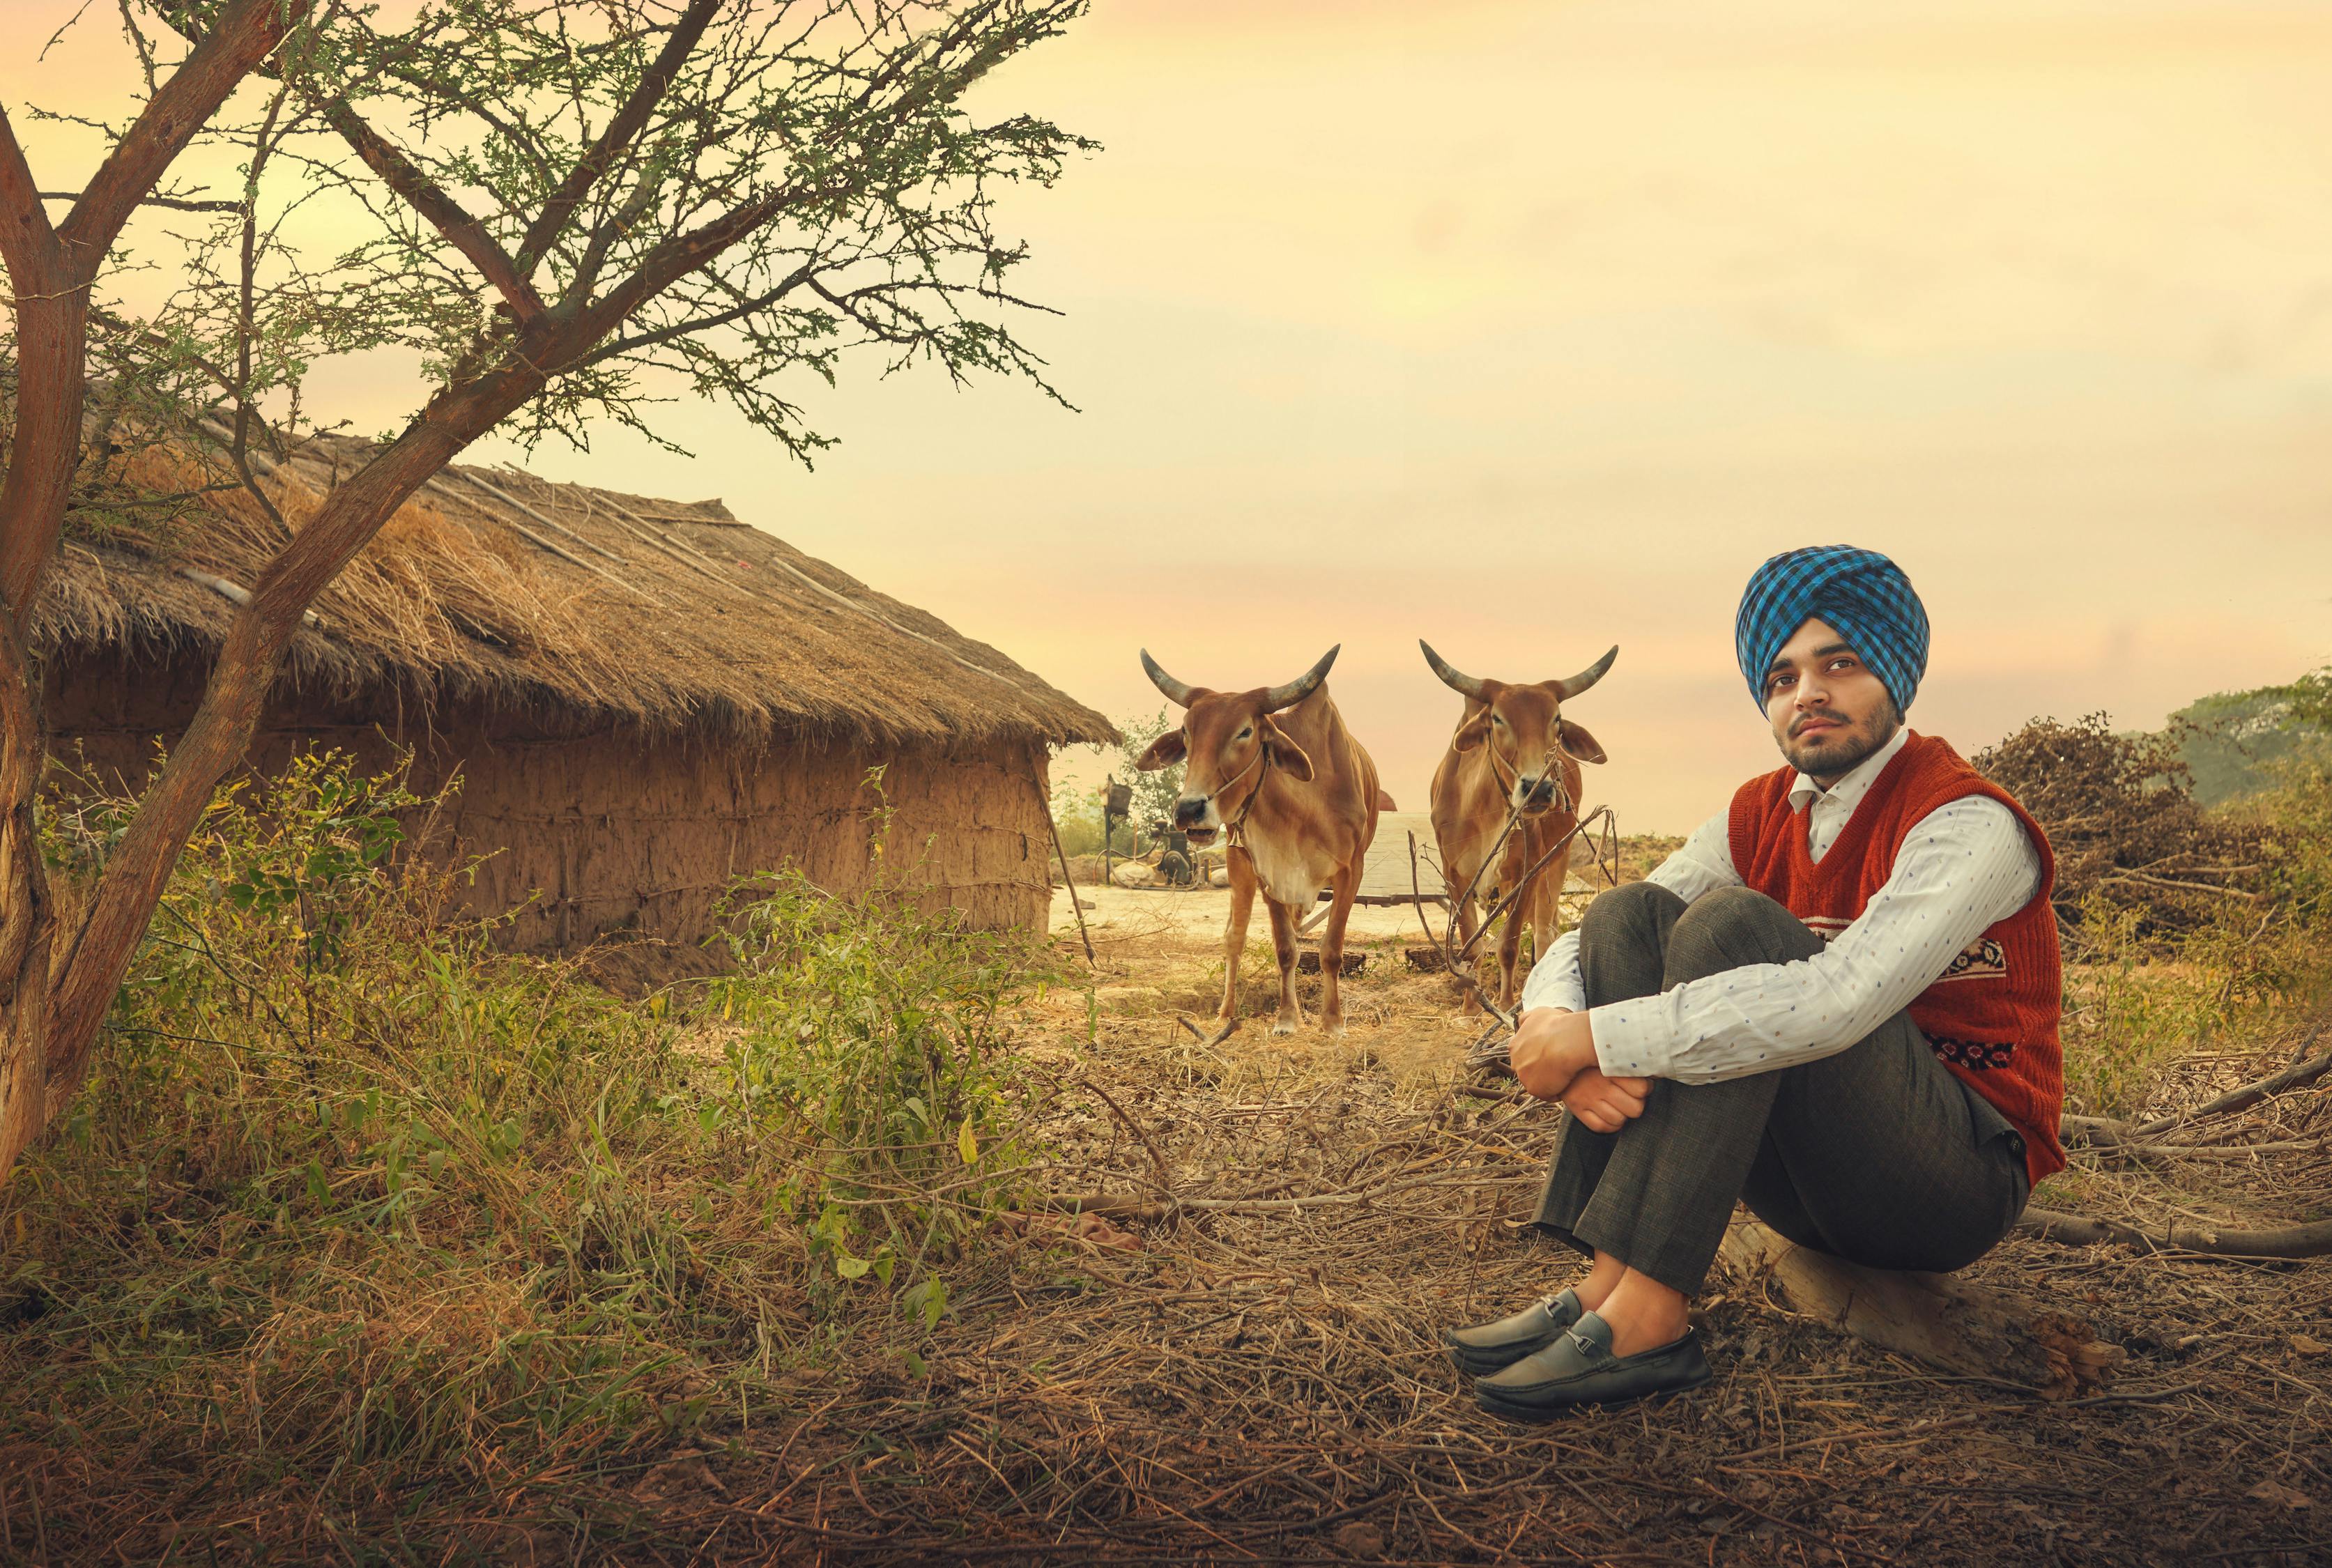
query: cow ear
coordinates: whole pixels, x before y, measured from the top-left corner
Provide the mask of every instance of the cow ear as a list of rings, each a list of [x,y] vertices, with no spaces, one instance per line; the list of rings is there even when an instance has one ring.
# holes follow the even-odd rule
[[[1595,764],[1605,763],[1608,759],[1600,743],[1587,730],[1566,720],[1558,720],[1562,743],[1566,753],[1582,762]]]
[[[1312,763],[1307,754],[1267,717],[1261,719],[1261,739],[1270,756],[1273,764],[1300,781],[1310,781],[1314,776]]]
[[[1462,752],[1473,750],[1483,744],[1488,731],[1490,711],[1486,704],[1465,719],[1453,735],[1451,743],[1453,750]]]
[[[1161,735],[1149,746],[1134,764],[1138,770],[1148,772],[1159,771],[1183,760],[1187,753],[1186,739],[1183,731],[1177,729]]]

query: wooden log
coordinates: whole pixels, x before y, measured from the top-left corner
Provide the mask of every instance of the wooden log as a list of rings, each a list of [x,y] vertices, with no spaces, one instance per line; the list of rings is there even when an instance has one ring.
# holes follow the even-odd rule
[[[2027,1207],[2018,1224],[2019,1232],[2075,1247],[2120,1242],[2149,1252],[2177,1251],[2240,1258],[2305,1259],[2332,1256],[2332,1219],[2258,1230],[2172,1222],[2157,1236],[2122,1222]]]
[[[1764,1278],[1792,1309],[1856,1337],[1945,1372],[2021,1385],[2052,1401],[2068,1398],[2101,1385],[2126,1357],[2122,1348],[2098,1341],[2086,1321],[1945,1275],[1872,1269],[1797,1245],[1754,1220],[1738,1219],[1728,1230],[1719,1254],[1735,1273],[1748,1279]]]

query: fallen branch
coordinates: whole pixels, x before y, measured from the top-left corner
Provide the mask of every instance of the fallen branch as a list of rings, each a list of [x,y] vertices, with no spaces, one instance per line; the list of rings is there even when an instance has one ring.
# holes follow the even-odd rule
[[[1142,1145],[1150,1155],[1161,1184],[1171,1191],[1171,1168],[1165,1156],[1145,1129],[1104,1090],[1088,1077],[1080,1076],[1076,1081],[1101,1099],[1118,1121]]]
[[[2060,1135],[2066,1143],[2111,1148],[2146,1141],[2203,1119],[2246,1109],[2289,1090],[2303,1087],[2332,1072],[2332,1053],[2294,1065],[2268,1076],[2220,1095],[2194,1109],[2138,1123],[2115,1118],[2065,1114],[2060,1119]]]
[[[1945,1275],[1874,1269],[1796,1245],[1762,1224],[1748,1219],[1728,1229],[1719,1254],[1740,1274],[1768,1277],[1792,1308],[1855,1337],[1944,1371],[2032,1388],[2047,1400],[2061,1400],[2102,1384],[2126,1356],[2122,1348],[2096,1340],[2088,1323]]]
[[[1773,1443],[1729,1456],[1715,1467],[1723,1472],[1750,1461],[1786,1455],[1791,1449],[1816,1452],[1836,1446],[1866,1441],[1907,1442],[1974,1425],[1998,1412],[1992,1410],[1981,1410],[1899,1428],[1873,1428],[1826,1433]]]
[[[2139,1137],[2152,1137],[2194,1121],[2245,1109],[2283,1092],[2308,1085],[2332,1072],[2332,1053],[2327,1053],[2215,1097],[2192,1111],[2154,1120],[2133,1129]]]
[[[1164,1220],[1180,1212],[1254,1214],[1299,1212],[1306,1209],[1359,1204],[1421,1189],[1509,1185],[1497,1180],[1438,1175],[1382,1183],[1375,1186],[1284,1198],[1219,1198],[1169,1196],[1159,1199],[1120,1193],[1035,1194],[1022,1206],[1136,1220]],[[1537,1176],[1514,1179],[1536,1182]]]
[[[2015,1228],[2019,1233],[2070,1246],[2086,1246],[2119,1242],[2151,1252],[2179,1251],[2222,1257],[2270,1259],[2299,1259],[2332,1256],[2332,1219],[2267,1229],[2242,1230],[2174,1223],[2159,1237],[2123,1222],[2028,1208]]]
[[[2186,1144],[2117,1143],[2103,1146],[2104,1152],[2117,1155],[2149,1158],[2180,1158],[2207,1160],[2240,1159],[2264,1153],[2321,1151],[2324,1143],[2308,1139],[2251,1143]]]

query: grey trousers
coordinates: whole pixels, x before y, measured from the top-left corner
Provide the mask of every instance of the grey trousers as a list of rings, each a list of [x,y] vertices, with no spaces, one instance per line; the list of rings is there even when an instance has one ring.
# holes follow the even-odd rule
[[[1945,1272],[1973,1262],[2009,1231],[2029,1196],[2022,1138],[1998,1112],[1945,1067],[1907,1014],[1897,1014],[1849,1049],[1810,1062],[1708,1085],[1654,1079],[1642,1114],[1610,1135],[1589,1130],[1565,1111],[1535,1225],[1583,1252],[1605,1251],[1648,1276],[1687,1295],[1698,1291],[1737,1200],[1789,1240],[1872,1267]],[[1719,889],[1690,905],[1658,885],[1639,882],[1601,894],[1582,921],[1581,963],[1590,1007],[1649,994],[1745,965],[1794,961],[1821,951],[1822,941],[1776,902],[1744,888]]]

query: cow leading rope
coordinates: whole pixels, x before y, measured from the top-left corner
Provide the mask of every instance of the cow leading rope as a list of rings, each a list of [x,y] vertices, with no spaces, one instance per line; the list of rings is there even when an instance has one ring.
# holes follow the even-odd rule
[[[1550,862],[1586,829],[1600,822],[1603,824],[1603,845],[1598,846],[1597,866],[1613,886],[1618,884],[1616,817],[1608,804],[1598,808],[1553,844],[1486,913],[1475,934],[1460,947],[1452,945],[1460,913],[1471,902],[1483,876],[1496,861],[1524,816],[1527,797],[1519,789],[1522,773],[1517,766],[1512,782],[1500,779],[1495,746],[1488,758],[1492,773],[1506,789],[1510,808],[1497,837],[1461,894],[1452,900],[1439,944],[1446,967],[1497,1022],[1468,1048],[1469,1058],[1482,1059],[1485,1047],[1501,1027],[1510,1033],[1518,1028],[1518,1013],[1511,1015],[1491,999],[1476,977],[1463,967],[1501,914],[1509,919],[1520,918],[1520,902]],[[1561,743],[1559,730],[1541,759],[1542,766],[1553,768],[1562,809],[1575,813],[1577,802],[1571,793],[1562,764],[1573,760]],[[1412,889],[1420,923],[1430,936],[1416,871],[1412,838]]]

